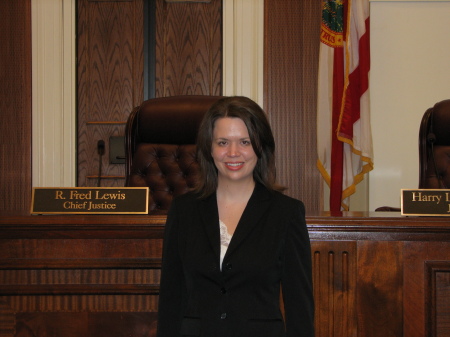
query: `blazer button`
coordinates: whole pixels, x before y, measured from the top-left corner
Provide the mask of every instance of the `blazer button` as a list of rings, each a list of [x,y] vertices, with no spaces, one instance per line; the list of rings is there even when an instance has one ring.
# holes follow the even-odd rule
[[[231,270],[232,268],[232,264],[231,263],[227,263],[225,267],[227,270]]]
[[[222,294],[226,294],[226,292],[227,292],[225,288],[223,288],[225,287],[221,288],[221,292]]]
[[[220,316],[220,319],[223,319],[221,320],[226,319],[227,315],[226,313],[222,313]]]

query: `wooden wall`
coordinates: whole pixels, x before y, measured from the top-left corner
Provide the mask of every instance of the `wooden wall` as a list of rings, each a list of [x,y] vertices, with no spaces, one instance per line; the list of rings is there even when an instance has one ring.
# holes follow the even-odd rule
[[[155,97],[161,97],[179,95],[221,95],[222,91],[222,0],[212,0],[208,3],[169,3],[163,0],[156,0],[156,60]]]
[[[0,24],[0,127],[0,212],[4,213],[25,214],[29,213],[31,198],[31,123],[32,119],[31,108],[31,0],[2,0],[0,4],[0,12],[2,16]]]
[[[315,1],[304,1],[288,0],[277,3],[270,1],[265,2],[264,107],[270,117],[277,144],[277,156],[278,178],[283,185],[288,186],[287,194],[304,201],[308,212],[321,210],[321,182],[316,166],[316,99],[320,20],[320,4]],[[138,104],[142,96],[136,94],[142,92],[142,59],[136,56],[144,50],[138,44],[144,42],[138,38],[143,32],[137,13],[142,7],[142,0],[122,2],[79,0],[79,88],[78,95],[79,139],[78,186],[95,186],[98,180],[99,162],[96,146],[98,139],[105,139],[107,152],[109,135],[122,135],[125,121],[133,106]],[[222,5],[220,0],[214,0],[209,3],[169,3],[163,0],[156,0],[155,5],[155,76],[154,81],[155,97],[192,94],[209,95],[221,95],[222,89]],[[102,186],[123,186],[124,165],[110,164],[106,154],[102,161]],[[107,60],[112,60],[118,64],[135,65],[135,72],[128,67],[119,73]],[[128,20],[133,28],[115,33]],[[115,90],[124,85],[130,86],[118,94]],[[135,50],[119,58],[116,56],[128,50]],[[113,49],[114,44],[118,46],[119,53]]]
[[[123,136],[127,118],[133,108],[144,100],[144,0],[113,1],[106,0],[100,1],[78,0],[78,171],[78,186],[97,186],[100,173],[100,157],[97,150],[97,140],[105,140],[106,152],[101,161],[101,186],[124,186],[125,164],[110,164],[109,159],[109,136]],[[168,3],[163,0],[157,0],[154,13],[155,27],[155,78],[149,80],[154,81],[155,97],[179,95],[186,94],[217,95],[221,93],[221,63],[222,59],[221,44],[222,9],[220,0],[214,0],[209,3]]]
[[[115,1],[98,1],[78,0],[78,14],[78,91],[77,95],[78,113],[78,186],[96,186],[98,182],[100,157],[97,151],[97,140],[104,140],[106,147],[102,160],[101,186],[122,186],[124,182],[124,164],[109,164],[109,137],[123,135],[126,120],[131,110],[143,100],[143,0]],[[270,116],[278,147],[278,170],[280,181],[290,188],[287,193],[304,201],[308,211],[320,210],[320,180],[315,165],[315,75],[317,66],[319,7],[315,2],[290,0],[277,3],[269,1],[265,4],[265,96],[264,107]],[[155,97],[182,94],[220,94],[222,90],[222,1],[213,0],[209,3],[168,3],[163,0],[157,0],[155,4],[155,24],[157,28],[155,39]],[[6,47],[1,50],[2,64],[14,65],[1,68],[7,81],[2,83],[1,115],[4,121],[0,136],[2,140],[1,191],[5,197],[1,198],[4,210],[12,209],[16,212],[28,213],[31,190],[31,26],[30,5],[29,1],[1,1],[2,12],[12,14],[1,23],[7,33],[1,35]],[[11,109],[20,114],[10,114]]]
[[[319,44],[321,12],[321,2],[313,0],[286,0],[282,1],[265,1],[264,5],[265,17],[264,27],[265,32],[264,45],[264,108],[269,115],[277,146],[276,152],[278,176],[281,183],[288,187],[287,194],[302,200],[308,213],[323,209],[321,197],[321,180],[316,165],[317,158],[316,145],[316,102]]]
[[[143,0],[115,1],[101,1],[79,0],[77,4],[77,46],[78,62],[77,66],[78,80],[77,98],[78,138],[78,186],[98,186],[99,174],[101,177],[100,186],[124,186],[124,164],[109,164],[109,136],[119,136],[124,134],[126,119],[133,108],[143,100]],[[101,160],[102,171],[100,175],[100,156],[97,150],[97,144],[99,140],[104,140],[106,147],[106,151]]]

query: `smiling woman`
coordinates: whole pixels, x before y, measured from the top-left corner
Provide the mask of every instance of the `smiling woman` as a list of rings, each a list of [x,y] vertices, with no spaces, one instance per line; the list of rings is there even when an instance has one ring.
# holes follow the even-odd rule
[[[305,209],[302,201],[281,194],[275,180],[275,144],[272,132],[264,111],[251,99],[244,97],[226,97],[217,101],[206,113],[200,126],[197,141],[200,178],[196,190],[173,199],[168,215],[165,230],[158,315],[158,337],[193,336],[212,336],[280,337],[288,335],[309,337],[314,335],[314,304],[312,292],[312,277],[311,248],[305,221]],[[279,308],[281,287],[283,291],[283,307]]]

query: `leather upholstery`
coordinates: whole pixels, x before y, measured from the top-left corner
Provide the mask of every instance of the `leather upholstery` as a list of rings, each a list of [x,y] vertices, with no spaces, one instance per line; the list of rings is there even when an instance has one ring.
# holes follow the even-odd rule
[[[438,102],[431,108],[427,110],[423,116],[419,132],[419,160],[420,164],[419,185],[419,189],[431,189],[450,188],[450,99]]]
[[[185,193],[195,185],[199,170],[196,158],[196,148],[195,143],[199,125],[205,113],[215,101],[222,97],[216,96],[179,96],[156,98],[145,101],[133,110],[128,119],[125,134],[126,170],[126,186],[137,187],[150,187],[149,206],[149,212],[165,214],[169,208],[173,197]]]

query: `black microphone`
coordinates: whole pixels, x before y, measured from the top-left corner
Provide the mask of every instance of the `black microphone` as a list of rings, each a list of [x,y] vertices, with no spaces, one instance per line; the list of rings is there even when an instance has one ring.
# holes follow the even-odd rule
[[[105,144],[104,140],[98,140],[97,146],[97,150],[99,155],[99,166],[98,181],[97,186],[100,187],[102,171],[102,156],[104,155],[105,151]]]

